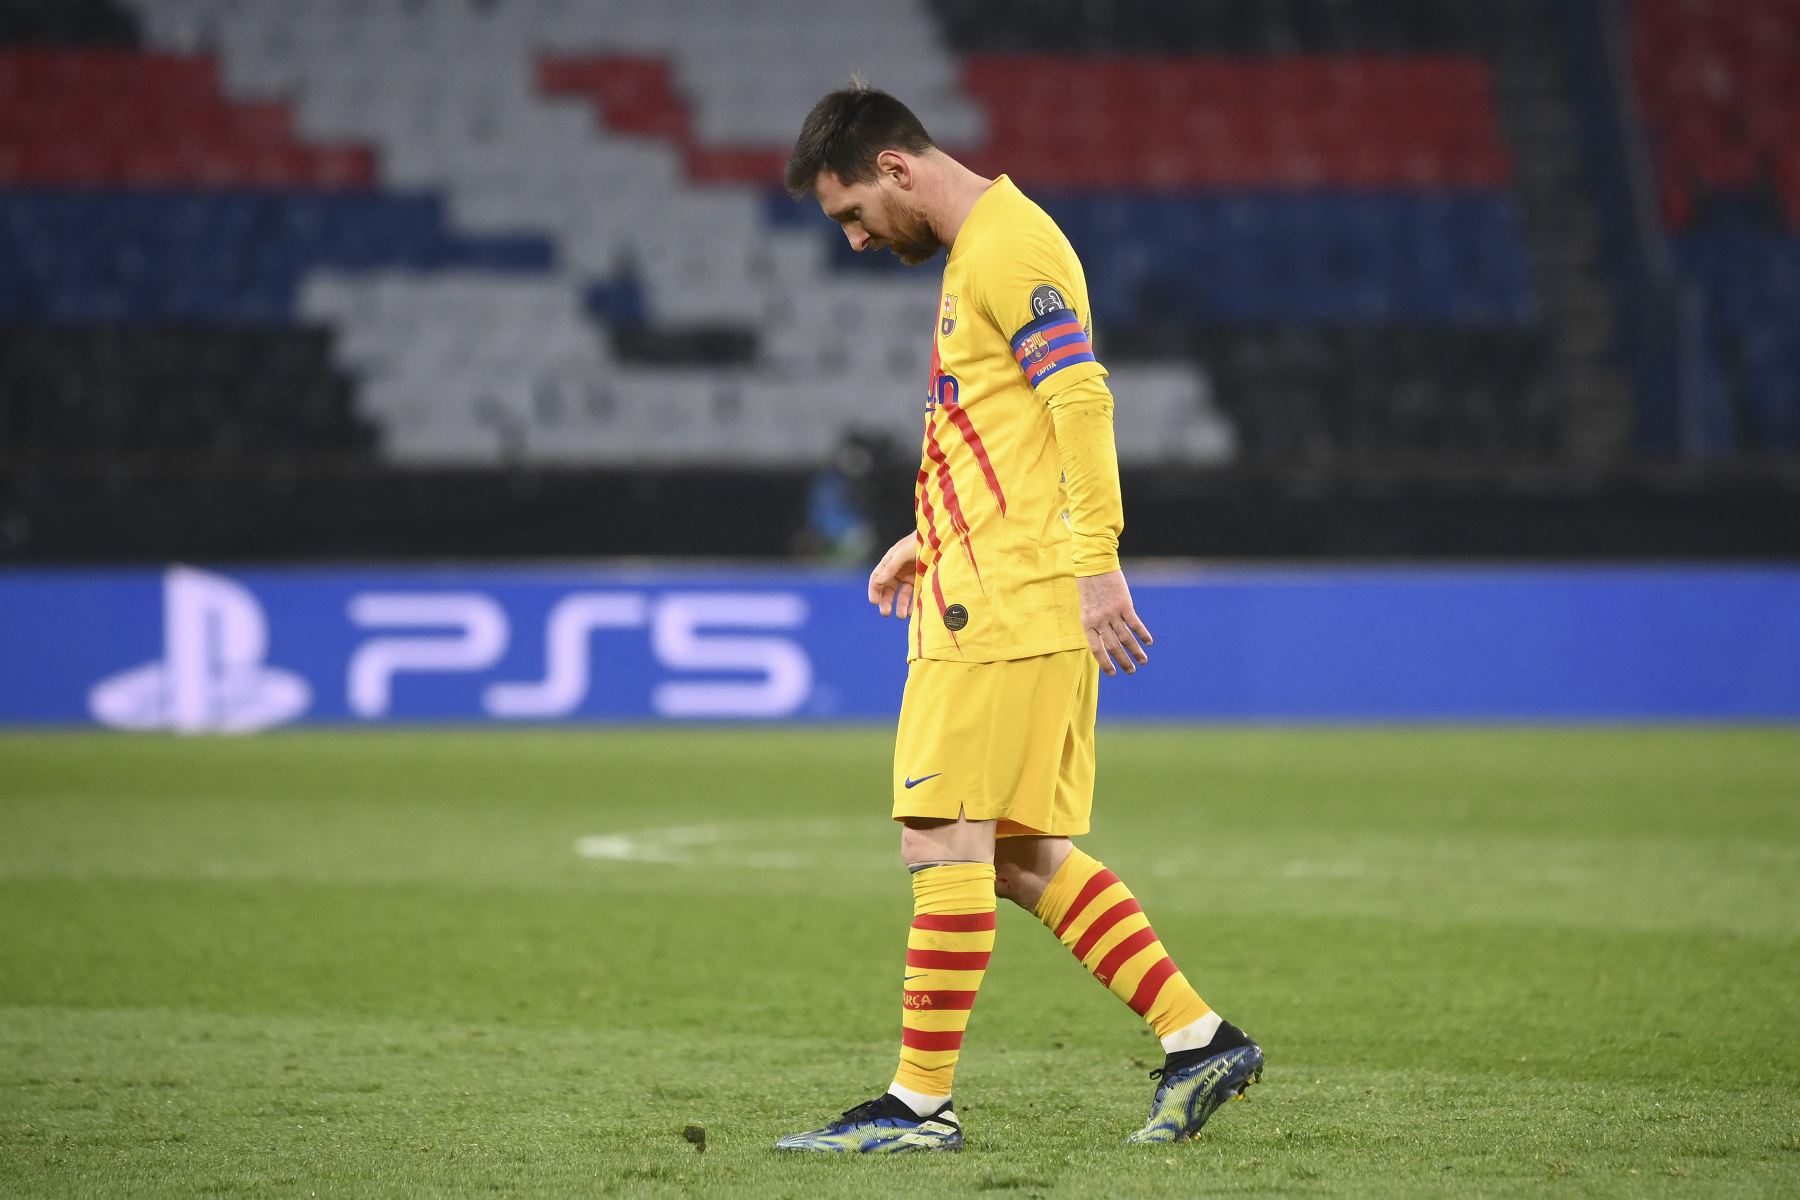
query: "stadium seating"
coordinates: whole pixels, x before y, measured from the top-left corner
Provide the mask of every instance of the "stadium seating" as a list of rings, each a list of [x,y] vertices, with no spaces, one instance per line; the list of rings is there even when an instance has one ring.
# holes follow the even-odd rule
[[[1110,0],[1102,5],[1080,0],[931,0],[952,42],[961,50],[1001,52],[1054,48],[1073,54],[1187,55],[1206,54],[1253,56],[1323,53],[1415,54],[1424,49],[1465,53],[1480,52],[1491,44],[1492,4],[1487,0],[1381,0],[1372,4],[1341,0],[1187,0],[1173,5],[1162,0]]]
[[[936,275],[850,254],[838,232],[778,188],[788,142],[808,105],[855,70],[905,95],[935,135],[981,170],[1008,171],[1061,221],[1088,264],[1099,342],[1130,420],[1120,422],[1127,462],[1197,462],[1392,449],[1535,453],[1547,444],[1536,298],[1494,97],[1480,4],[1340,0],[1172,5],[952,0],[860,6],[789,0],[723,6],[699,0],[334,1],[138,0],[57,5],[0,0],[0,322],[18,330],[185,330],[171,347],[249,327],[330,353],[355,399],[335,445],[359,453],[372,426],[395,464],[818,464],[851,433],[916,443]],[[324,387],[310,358],[291,381],[296,398]],[[1410,383],[1383,393],[1374,364],[1392,361]],[[1494,361],[1514,364],[1478,388],[1464,380]],[[191,403],[230,406],[209,384]],[[1454,396],[1422,415],[1417,395]]]
[[[1800,45],[1800,2],[1774,0],[1747,6],[1722,0],[1640,0],[1631,7],[1635,79],[1660,186],[1662,211],[1673,240],[1673,263],[1702,297],[1701,348],[1709,387],[1724,394],[1736,424],[1730,439],[1743,449],[1764,452],[1800,451],[1800,247]]]
[[[1800,91],[1800,5],[1789,0],[1766,0],[1750,5],[1702,0],[1642,0],[1633,6],[1633,48],[1639,99],[1657,152],[1657,169],[1665,215],[1673,228],[1686,229],[1707,197],[1770,187],[1791,226],[1800,226],[1800,116],[1793,99]]]
[[[0,441],[54,455],[109,453],[129,458],[152,453],[250,455],[277,459],[314,452],[355,453],[373,445],[374,428],[355,411],[350,381],[334,367],[329,336],[319,330],[297,333],[285,328],[120,326],[0,329]]]
[[[293,318],[296,286],[310,273],[324,269],[368,270],[391,267],[426,271],[483,268],[498,272],[549,269],[552,249],[543,238],[461,238],[446,231],[435,196],[366,192],[324,193],[276,191],[80,191],[59,189],[0,194],[0,234],[11,249],[14,265],[0,289],[0,320],[58,323],[163,321],[284,322]]]
[[[368,150],[354,146],[309,146],[295,136],[288,106],[279,102],[237,103],[223,97],[213,65],[207,58],[117,51],[41,50],[0,54],[0,185],[27,187],[241,187],[283,189],[371,185],[373,170]]]
[[[1499,137],[1486,65],[1477,59],[1424,55],[1398,60],[1351,56],[1245,59],[977,54],[965,57],[961,84],[987,114],[989,139],[980,159],[1016,162],[1015,169],[1040,187],[1159,191],[1358,188],[1499,188],[1509,180],[1509,159]]]
[[[68,46],[133,48],[140,44],[139,29],[131,14],[112,0],[8,0],[0,9],[0,46]]]

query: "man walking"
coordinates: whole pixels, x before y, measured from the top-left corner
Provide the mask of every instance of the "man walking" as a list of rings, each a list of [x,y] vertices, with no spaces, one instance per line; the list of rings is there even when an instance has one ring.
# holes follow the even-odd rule
[[[1136,613],[1116,553],[1123,520],[1106,371],[1094,355],[1084,270],[1056,224],[1006,177],[982,178],[936,147],[915,115],[894,97],[858,84],[823,97],[806,118],[785,175],[791,194],[812,195],[858,251],[889,249],[910,266],[949,250],[933,343],[921,461],[915,488],[916,530],[887,551],[869,578],[869,598],[883,614],[909,618],[909,666],[894,760],[894,809],[916,902],[906,955],[899,1068],[889,1090],[818,1129],[780,1139],[779,1149],[863,1152],[961,1148],[963,1135],[952,1105],[952,1077],[994,942],[997,897],[1031,910],[1096,978],[1153,1027],[1167,1053],[1147,1121],[1127,1142],[1164,1143],[1193,1136],[1220,1105],[1260,1079],[1264,1055],[1248,1036],[1210,1010],[1169,956],[1124,882],[1070,842],[1090,828],[1098,674],[1136,673],[1152,637]]]

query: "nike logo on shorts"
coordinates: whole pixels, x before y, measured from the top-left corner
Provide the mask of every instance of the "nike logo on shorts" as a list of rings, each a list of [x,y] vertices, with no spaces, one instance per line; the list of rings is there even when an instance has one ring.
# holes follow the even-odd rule
[[[915,779],[908,777],[904,783],[905,788],[910,789],[929,780],[940,776],[943,772],[938,772]]]

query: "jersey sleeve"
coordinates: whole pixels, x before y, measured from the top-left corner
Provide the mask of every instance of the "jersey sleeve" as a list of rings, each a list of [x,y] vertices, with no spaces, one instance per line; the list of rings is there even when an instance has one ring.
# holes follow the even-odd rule
[[[1080,381],[1047,398],[1062,467],[1072,545],[1074,574],[1079,578],[1102,574],[1119,569],[1118,547],[1124,519],[1113,426],[1113,398],[1103,379],[1094,378]]]
[[[1072,253],[1045,238],[1022,236],[1003,240],[980,267],[980,301],[986,314],[1008,339],[1014,360],[1033,390],[1046,397],[1082,380],[1104,377],[1107,373],[1094,354],[1091,338],[1091,314],[1078,313],[1073,306]]]

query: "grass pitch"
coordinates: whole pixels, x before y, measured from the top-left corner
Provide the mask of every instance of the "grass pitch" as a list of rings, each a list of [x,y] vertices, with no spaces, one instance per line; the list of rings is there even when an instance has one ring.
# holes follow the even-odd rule
[[[0,1195],[603,1194],[709,1196],[1335,1194],[1684,1196],[1800,1193],[1800,732],[1792,730],[1103,730],[1094,852],[1123,874],[1201,993],[1267,1047],[1266,1080],[1189,1145],[1145,1152],[1118,1144],[1142,1119],[1159,1053],[1150,1035],[1027,915],[1007,907],[957,1083],[970,1148],[963,1154],[863,1160],[777,1157],[769,1143],[880,1091],[893,1070],[908,889],[887,818],[888,733],[822,730],[292,734],[234,741],[56,735],[0,737]],[[704,1126],[704,1152],[681,1136]]]

